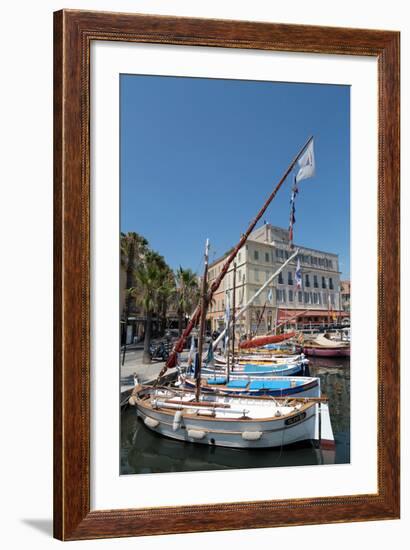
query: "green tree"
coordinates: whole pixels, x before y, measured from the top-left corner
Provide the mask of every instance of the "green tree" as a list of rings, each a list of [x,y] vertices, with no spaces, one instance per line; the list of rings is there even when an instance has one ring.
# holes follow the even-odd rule
[[[132,293],[138,304],[142,306],[145,318],[144,337],[143,362],[148,363],[151,361],[150,348],[152,333],[152,322],[153,316],[157,303],[157,296],[160,285],[161,271],[158,265],[156,253],[149,251],[145,256],[143,261],[139,265],[135,273],[136,285]]]
[[[124,339],[126,332],[126,328],[133,298],[133,294],[132,290],[135,282],[135,272],[140,262],[148,250],[148,241],[142,236],[135,232],[130,232],[126,233],[121,233],[120,242],[121,264],[126,271],[125,305],[124,306],[123,316],[124,320]]]
[[[157,298],[157,309],[159,318],[160,330],[161,335],[164,335],[166,330],[168,311],[174,300],[176,293],[176,285],[173,271],[167,266],[162,272],[160,277],[161,281]]]
[[[184,317],[191,314],[199,299],[200,292],[198,283],[198,279],[195,273],[190,269],[184,269],[180,266],[176,272],[175,276],[176,282],[176,300],[178,320],[178,326],[179,334],[182,335]]]

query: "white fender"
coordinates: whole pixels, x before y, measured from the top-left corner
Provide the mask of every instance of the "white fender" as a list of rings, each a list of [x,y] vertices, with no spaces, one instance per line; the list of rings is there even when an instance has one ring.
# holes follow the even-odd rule
[[[147,416],[144,420],[144,424],[148,427],[151,428],[155,428],[159,425],[159,421],[155,419],[148,417]]]
[[[188,430],[187,435],[188,433],[188,437],[199,440],[203,439],[205,437],[206,433],[205,431],[193,430]]]
[[[246,431],[242,433],[242,438],[245,440],[250,441],[254,441],[259,440],[262,436],[262,432],[256,432],[258,431],[252,432]]]

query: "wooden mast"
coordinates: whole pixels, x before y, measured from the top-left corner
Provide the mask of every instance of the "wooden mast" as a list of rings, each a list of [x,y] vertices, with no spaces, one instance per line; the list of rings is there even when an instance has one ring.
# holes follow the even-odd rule
[[[254,219],[250,224],[236,246],[228,256],[218,276],[213,283],[208,293],[207,300],[209,303],[214,293],[219,287],[231,263],[239,251],[245,243],[249,235],[255,227],[276,195],[282,185],[313,138],[312,135],[304,145],[292,161],[272,192]],[[186,338],[188,337],[199,318],[201,313],[200,303],[194,311],[188,324],[176,344],[168,359],[166,364],[159,374],[157,380],[159,380],[168,369],[174,367],[176,363],[178,353],[182,352]]]
[[[233,289],[232,312],[232,360],[231,365],[232,363],[232,370],[234,365],[235,351],[235,323],[236,301],[236,271],[237,269],[236,262],[234,262],[233,277]],[[229,380],[229,374],[228,376],[228,382]]]
[[[204,259],[204,271],[202,283],[201,296],[201,313],[199,329],[198,346],[198,371],[194,374],[196,374],[196,384],[195,395],[196,401],[199,401],[200,394],[201,378],[202,359],[203,351],[203,344],[204,338],[206,317],[208,300],[207,295],[207,285],[208,267],[209,245],[209,240],[207,239],[206,241]]]

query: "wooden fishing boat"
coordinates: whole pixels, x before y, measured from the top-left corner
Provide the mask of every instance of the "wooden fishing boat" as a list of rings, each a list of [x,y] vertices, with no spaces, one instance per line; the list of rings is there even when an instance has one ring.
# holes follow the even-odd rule
[[[319,346],[307,345],[303,347],[304,353],[309,356],[328,357],[346,357],[350,356],[350,347],[345,347],[327,348]]]
[[[303,343],[303,351],[306,355],[310,356],[329,357],[345,357],[350,356],[350,344],[346,343],[336,342],[322,335],[320,335],[310,342]]]
[[[234,373],[239,376],[263,376],[267,375],[274,376],[292,376],[302,374],[307,367],[301,362],[293,362],[295,363],[283,364],[266,364],[260,365],[252,363],[239,364],[237,363],[230,367],[230,372]],[[226,373],[226,366],[209,365],[202,367],[202,373],[205,375],[222,374]]]
[[[269,364],[275,365],[297,363],[303,360],[304,358],[301,354],[285,355],[280,355],[272,356],[261,354],[242,354],[238,356],[235,355],[236,362],[238,365],[241,364],[253,363],[254,364]],[[227,362],[225,357],[219,354],[214,354],[214,364],[216,365],[225,366]]]
[[[213,392],[235,395],[248,396],[267,395],[279,397],[287,396],[298,397],[320,397],[320,379],[313,377],[305,377],[299,376],[295,377],[277,376],[240,376],[230,373],[228,380],[226,376],[207,376],[203,375],[201,378],[201,391],[206,393]],[[181,377],[178,383],[185,388],[191,390],[195,387],[196,382],[194,378],[190,377]]]
[[[268,397],[237,397],[212,393],[202,394],[199,401],[192,391],[177,392],[169,388],[140,387],[130,398],[130,404],[136,405],[137,413],[147,428],[164,436],[183,441],[208,445],[239,448],[256,448],[279,447],[301,441],[314,440],[316,432],[317,411],[320,398],[308,399],[287,398],[281,400]]]

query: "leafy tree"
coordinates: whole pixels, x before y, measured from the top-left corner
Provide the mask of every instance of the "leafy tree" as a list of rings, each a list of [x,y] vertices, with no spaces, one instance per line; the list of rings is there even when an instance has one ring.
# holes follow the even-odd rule
[[[125,325],[124,323],[125,332],[133,298],[132,288],[134,287],[134,275],[138,265],[141,260],[148,251],[148,241],[142,236],[135,232],[129,232],[127,233],[121,233],[120,242],[121,260],[121,264],[126,271],[125,303],[123,314]]]
[[[158,254],[149,250],[135,272],[136,285],[132,293],[138,304],[142,306],[145,316],[144,339],[143,362],[148,364],[151,360],[150,347],[152,332],[152,324],[153,314],[156,309],[159,289],[161,285],[161,269]]]
[[[199,299],[200,292],[197,275],[190,269],[184,269],[180,266],[176,272],[175,276],[176,280],[176,300],[178,320],[178,326],[179,334],[182,334],[184,317],[191,314]]]

